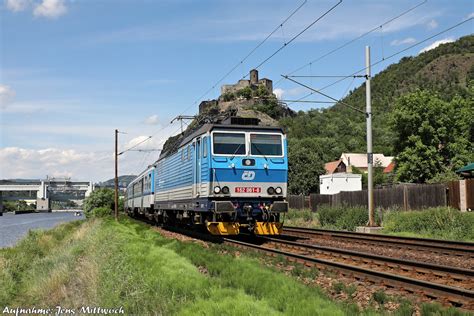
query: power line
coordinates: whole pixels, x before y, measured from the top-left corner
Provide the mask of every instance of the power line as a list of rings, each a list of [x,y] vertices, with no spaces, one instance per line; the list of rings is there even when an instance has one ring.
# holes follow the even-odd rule
[[[344,105],[358,112],[365,114],[365,112],[355,107],[344,102],[339,99],[334,98],[320,91],[310,87],[291,78],[287,76],[283,75],[282,76],[282,77],[293,82],[306,88],[314,92],[324,96],[336,102]]]
[[[334,5],[311,23],[305,28],[293,37],[287,42],[284,43],[284,44],[268,57],[255,67],[252,69],[258,69],[272,58],[295,40],[304,33],[315,24],[332,11],[338,6],[342,3],[342,0],[338,0],[340,1]],[[246,78],[248,74],[247,74],[242,77],[242,79]]]
[[[466,23],[473,20],[474,18],[472,17],[462,21],[437,33],[422,40],[416,43],[411,45],[408,47],[396,52],[385,58],[383,58],[374,63],[370,64],[370,68],[381,63],[402,53],[413,48],[422,44],[440,35],[445,33]],[[319,89],[318,91],[324,90],[328,88],[349,78],[353,77],[361,72],[365,71],[367,67],[365,67],[351,74],[333,82]],[[287,76],[282,76],[286,79],[291,79]],[[302,98],[303,99],[311,95],[311,93]]]
[[[286,77],[293,78],[347,78],[352,76],[342,75],[302,75],[289,75]],[[366,78],[366,76],[364,75],[355,75],[351,77],[358,78]]]
[[[306,64],[301,66],[290,72],[287,75],[293,74],[309,66],[311,67],[313,63],[315,63],[330,55],[343,48],[368,35],[382,27],[407,14],[412,11],[424,4],[429,0],[424,0],[424,1],[404,11],[396,16],[389,19],[381,24],[362,34],[334,49],[320,56]],[[275,84],[277,85],[284,79],[282,78]]]
[[[216,87],[220,83],[225,79],[241,65],[260,47],[276,32],[304,6],[308,2],[305,0],[282,22],[270,33],[257,45],[242,59],[215,83],[189,107],[185,109],[182,113],[186,112],[189,108],[193,106],[198,102]]]
[[[223,76],[210,88],[193,103],[180,113],[183,114],[192,107],[196,105],[198,101],[204,97],[210,92],[221,82],[226,78],[246,60],[260,47],[281,27],[297,13],[307,2],[307,0],[305,0],[293,11],[292,11],[290,15],[283,21],[255,47],[238,63],[233,67]],[[163,130],[170,126],[174,120],[167,125],[148,138],[139,143],[134,146],[120,153],[120,155],[139,145],[142,143],[147,141]]]

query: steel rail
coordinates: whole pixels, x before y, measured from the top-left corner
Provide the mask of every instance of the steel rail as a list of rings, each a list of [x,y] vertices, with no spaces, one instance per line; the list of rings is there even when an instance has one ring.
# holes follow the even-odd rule
[[[443,265],[435,264],[412,260],[403,259],[360,252],[338,248],[314,245],[284,240],[272,237],[262,236],[261,238],[277,243],[299,247],[306,249],[317,250],[351,256],[392,263],[402,265],[423,268],[432,271],[438,271],[458,274],[470,277],[474,277],[474,270],[470,269],[460,268]]]
[[[389,243],[404,247],[409,246],[426,248],[430,250],[435,249],[446,251],[450,253],[455,252],[461,252],[468,255],[474,256],[474,243],[468,242],[455,241],[424,238],[416,238],[376,234],[361,233],[355,232],[320,229],[315,229],[295,227],[291,227],[283,226],[283,233],[298,233],[310,235],[322,235],[332,237],[342,238],[384,243]]]
[[[430,298],[445,300],[455,306],[470,309],[474,309],[474,291],[456,287],[421,280],[374,270],[332,261],[307,256],[279,250],[241,241],[235,240],[228,238],[222,238],[225,242],[242,247],[255,249],[273,254],[282,255],[288,258],[313,265],[333,268],[345,273],[350,276],[355,276],[363,279],[367,277],[377,282],[394,287],[399,287],[410,292],[418,293]]]

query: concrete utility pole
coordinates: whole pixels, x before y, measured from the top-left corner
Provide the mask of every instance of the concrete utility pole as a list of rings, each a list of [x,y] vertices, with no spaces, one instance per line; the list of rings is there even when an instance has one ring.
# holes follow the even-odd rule
[[[118,129],[115,129],[115,182],[115,189],[114,210],[115,220],[118,221],[118,133],[119,133]]]
[[[373,188],[373,161],[372,138],[372,124],[371,101],[371,89],[370,82],[371,76],[370,53],[370,46],[366,46],[365,54],[366,60],[366,117],[367,139],[367,152],[368,174],[368,198],[369,226],[372,227],[376,226],[374,218],[374,211]]]

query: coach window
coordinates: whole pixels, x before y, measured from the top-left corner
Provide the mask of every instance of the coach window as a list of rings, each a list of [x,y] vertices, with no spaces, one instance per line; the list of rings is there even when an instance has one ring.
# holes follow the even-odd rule
[[[275,156],[282,156],[282,144],[281,135],[267,134],[250,134],[251,148],[251,155]]]
[[[245,155],[246,151],[245,138],[245,133],[214,133],[213,136],[213,154],[234,155]]]
[[[203,137],[202,142],[202,148],[203,152],[202,154],[203,158],[206,158],[207,156],[208,147],[207,142],[207,137]]]

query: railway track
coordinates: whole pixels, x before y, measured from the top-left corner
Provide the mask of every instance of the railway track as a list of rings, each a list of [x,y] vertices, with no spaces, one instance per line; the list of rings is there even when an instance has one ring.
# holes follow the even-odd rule
[[[405,293],[413,294],[419,297],[468,310],[474,310],[474,270],[458,268],[440,265],[357,252],[343,249],[312,245],[273,237],[247,238],[244,242],[240,237],[224,238],[176,227],[163,227],[164,229],[196,238],[216,243],[225,243],[236,247],[255,250],[275,256],[284,256],[290,261],[301,263],[307,266],[313,266],[321,270],[333,271],[345,277],[366,283],[379,285]]]
[[[434,239],[415,238],[375,234],[319,229],[315,229],[294,227],[288,227],[284,226],[282,238],[291,236],[308,238],[308,241],[316,238],[325,239],[344,240],[366,245],[379,245],[388,246],[395,248],[409,250],[421,251],[443,255],[453,256],[465,259],[474,259],[474,243],[453,241]]]
[[[272,238],[264,237],[280,247],[265,244],[261,245],[251,242],[246,242],[232,238],[223,238],[224,242],[238,247],[253,249],[275,255],[281,255],[292,261],[302,263],[308,266],[314,266],[320,269],[334,271],[346,277],[353,278],[360,281],[378,284],[397,290],[414,294],[432,300],[436,300],[444,304],[462,308],[468,310],[474,310],[474,294],[472,282],[473,271],[428,264],[392,258],[345,252],[340,249],[315,249],[316,247],[306,244],[290,242]],[[420,274],[426,276],[425,280],[413,276]],[[305,249],[304,254],[290,249]],[[438,282],[429,281],[429,275],[434,279],[438,279]],[[326,256],[319,256],[318,253],[326,252]],[[344,260],[334,260],[338,257]],[[335,252],[336,257],[330,253]],[[317,250],[314,252],[306,249]]]

